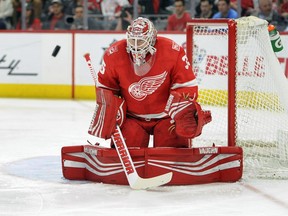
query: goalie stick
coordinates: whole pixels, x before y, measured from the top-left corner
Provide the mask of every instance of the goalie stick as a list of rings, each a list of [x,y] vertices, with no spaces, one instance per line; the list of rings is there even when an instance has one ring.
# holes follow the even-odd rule
[[[132,189],[146,189],[155,187],[163,185],[171,181],[172,177],[172,172],[167,173],[162,175],[150,178],[141,178],[138,174],[135,167],[124,139],[121,131],[119,126],[117,125],[115,130],[111,137],[116,147],[117,152],[129,184]],[[90,55],[88,52],[84,57],[87,63],[95,84],[95,88],[97,85],[97,77],[94,69],[91,62]]]

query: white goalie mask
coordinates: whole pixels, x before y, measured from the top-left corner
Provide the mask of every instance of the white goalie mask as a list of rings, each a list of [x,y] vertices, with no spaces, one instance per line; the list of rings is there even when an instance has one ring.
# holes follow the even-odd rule
[[[135,65],[136,63],[136,66],[140,66],[146,63],[146,59],[145,59],[148,53],[152,55],[157,51],[154,47],[156,40],[157,35],[157,31],[154,26],[152,22],[146,18],[140,17],[136,19],[135,19],[130,26],[128,26],[126,35],[127,37],[127,52],[132,54],[133,61]]]

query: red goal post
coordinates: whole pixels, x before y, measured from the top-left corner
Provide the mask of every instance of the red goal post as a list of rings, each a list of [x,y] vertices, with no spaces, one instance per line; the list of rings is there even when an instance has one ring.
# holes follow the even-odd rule
[[[244,153],[244,170],[259,171],[256,175],[262,177],[288,178],[288,98],[286,94],[288,90],[288,83],[277,58],[272,49],[267,28],[269,24],[264,20],[252,16],[238,19],[193,19],[187,23],[186,34],[186,47],[187,55],[199,84],[199,101],[203,107],[211,110],[213,120],[206,127],[201,136],[195,139],[193,144],[206,146],[211,144],[229,146],[242,146]]]
[[[228,141],[227,146],[237,146],[235,141],[236,137],[235,126],[236,110],[234,105],[236,96],[236,89],[235,85],[236,81],[236,67],[235,69],[236,63],[236,23],[234,20],[220,19],[217,20],[213,19],[209,19],[209,22],[205,19],[195,19],[190,21],[187,25],[187,32],[186,36],[187,46],[187,55],[189,62],[193,65],[192,56],[193,58],[193,51],[192,47],[194,46],[193,39],[195,28],[202,26],[209,23],[207,26],[223,27],[227,28],[229,33],[228,38],[228,66],[229,64],[228,73],[228,99],[229,97],[228,104],[228,117],[227,121],[228,127],[228,135],[227,139]]]

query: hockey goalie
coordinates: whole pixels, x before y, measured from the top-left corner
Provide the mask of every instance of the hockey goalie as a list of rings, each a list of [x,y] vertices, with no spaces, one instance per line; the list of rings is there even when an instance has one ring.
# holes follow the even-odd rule
[[[218,181],[234,181],[239,179],[240,174],[235,175],[233,168],[221,169],[222,165],[233,160],[238,160],[239,154],[231,158],[218,156],[228,154],[224,149],[214,147],[208,148],[193,148],[193,138],[200,136],[204,126],[212,120],[210,111],[203,110],[197,101],[198,93],[198,88],[196,79],[183,48],[172,40],[157,35],[157,31],[152,22],[145,18],[139,17],[133,21],[126,31],[126,38],[115,43],[105,51],[102,66],[97,74],[96,83],[96,98],[97,104],[94,115],[89,128],[89,134],[104,139],[111,139],[111,148],[89,145],[62,148],[63,175],[69,179],[83,179],[106,183],[121,184],[129,184],[123,171],[126,171],[125,162],[121,164],[117,155],[118,147],[115,142],[115,128],[120,133],[128,150],[125,154],[130,154],[137,171],[142,178],[150,178],[164,174],[172,171],[173,177],[166,183],[170,185],[204,183]],[[150,141],[154,147],[149,147]]]

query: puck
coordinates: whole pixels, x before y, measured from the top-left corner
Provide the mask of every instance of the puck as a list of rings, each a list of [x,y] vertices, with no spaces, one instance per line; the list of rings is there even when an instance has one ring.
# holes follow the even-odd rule
[[[56,57],[59,52],[61,47],[58,45],[57,44],[52,53],[53,58],[54,57]]]

